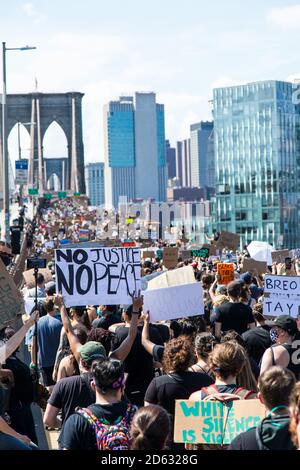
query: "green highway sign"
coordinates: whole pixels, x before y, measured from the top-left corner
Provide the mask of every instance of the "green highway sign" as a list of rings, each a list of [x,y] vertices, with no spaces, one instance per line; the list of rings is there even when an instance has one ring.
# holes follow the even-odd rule
[[[75,192],[74,191],[73,196],[77,197],[81,196],[81,193],[79,192]]]
[[[36,188],[32,188],[28,190],[29,195],[33,196],[34,195],[38,195],[39,193],[38,189]]]
[[[63,199],[67,197],[67,192],[61,191],[59,192],[58,193],[58,198]]]
[[[44,193],[44,199],[48,199],[48,200],[52,199],[52,194],[50,193]]]

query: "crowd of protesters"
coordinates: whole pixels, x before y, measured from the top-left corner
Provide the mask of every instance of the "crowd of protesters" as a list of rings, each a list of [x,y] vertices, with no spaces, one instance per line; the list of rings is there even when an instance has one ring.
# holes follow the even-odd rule
[[[88,229],[92,238],[96,238],[95,214],[86,207],[68,200],[54,203],[40,209],[35,226],[28,234],[28,245],[31,250],[48,256],[48,268],[53,276],[49,281],[40,273],[37,278],[37,290],[25,284],[21,289],[25,300],[37,296],[39,301],[30,314],[23,314],[23,327],[16,331],[9,327],[1,329],[2,367],[0,371],[0,450],[32,450],[39,447],[30,405],[36,400],[35,394],[38,376],[39,403],[47,398],[43,413],[44,428],[59,430],[58,448],[68,450],[141,450],[182,449],[185,445],[174,442],[173,435],[176,400],[183,399],[196,401],[225,396],[230,399],[260,400],[266,408],[266,416],[257,427],[240,434],[227,446],[218,446],[232,450],[291,450],[300,448],[300,331],[300,319],[284,315],[267,319],[263,313],[264,276],[254,271],[243,273],[241,268],[248,251],[235,253],[224,250],[220,257],[235,262],[235,279],[227,285],[220,285],[220,278],[217,272],[217,259],[178,259],[177,269],[191,265],[196,281],[203,285],[205,311],[203,315],[187,318],[184,311],[181,319],[151,323],[151,312],[144,311],[141,292],[136,292],[130,305],[102,305],[100,294],[97,305],[65,307],[63,297],[56,291],[54,259],[49,255],[52,249],[72,237],[73,242],[80,243],[81,231]],[[300,275],[297,260],[287,259],[285,263],[275,264],[269,267],[269,273],[284,275]],[[165,270],[161,256],[143,259],[141,267],[146,277]],[[26,346],[31,357],[30,362],[20,360],[18,349],[26,336]],[[217,446],[186,445],[187,449],[210,450]],[[164,249],[164,242],[154,242],[152,248]],[[0,254],[2,258],[8,256],[6,246]],[[73,219],[67,227],[65,219]]]

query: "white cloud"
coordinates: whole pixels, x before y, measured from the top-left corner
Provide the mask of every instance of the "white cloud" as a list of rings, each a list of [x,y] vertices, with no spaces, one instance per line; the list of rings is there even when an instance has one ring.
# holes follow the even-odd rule
[[[279,26],[285,29],[291,29],[295,28],[295,29],[299,27],[300,19],[300,4],[291,6],[279,8],[274,8],[268,11],[267,15],[267,19],[272,25]]]
[[[23,13],[25,13],[26,16],[32,19],[36,24],[40,23],[46,18],[45,15],[44,15],[37,11],[33,3],[32,2],[28,2],[23,4],[22,4],[20,8]]]

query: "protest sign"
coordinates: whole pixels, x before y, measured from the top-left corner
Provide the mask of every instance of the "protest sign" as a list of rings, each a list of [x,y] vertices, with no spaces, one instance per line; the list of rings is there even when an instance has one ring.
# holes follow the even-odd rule
[[[179,257],[181,257],[183,261],[188,260],[192,258],[192,251],[190,250],[183,250],[179,252]]]
[[[189,266],[169,271],[165,271],[160,274],[159,278],[155,277],[148,282],[148,288],[152,290],[153,289],[157,289],[169,287],[178,285],[194,283],[195,279],[193,268]]]
[[[265,277],[265,281],[264,294],[276,294],[286,298],[291,297],[300,296],[300,277],[296,276],[279,276],[269,275]]]
[[[283,263],[285,262],[285,258],[290,257],[290,253],[289,250],[279,250],[277,251],[273,251],[271,254],[272,259],[272,263],[276,262],[277,263]]]
[[[295,258],[300,259],[300,249],[292,249],[294,250],[290,250],[290,253],[291,257]]]
[[[203,290],[200,283],[195,282],[190,284],[180,285],[158,289],[149,289],[144,292],[144,311],[150,311],[151,321],[172,320],[170,319],[184,318],[192,316],[204,315]]]
[[[24,302],[25,312],[30,315],[33,310],[33,309],[35,305],[35,298],[33,297],[27,297]],[[38,298],[38,303],[45,303],[43,302],[47,299],[45,298]]]
[[[31,269],[24,272],[23,273],[23,277],[25,282],[28,289],[35,287],[35,282],[34,271],[35,270]],[[40,268],[38,272],[43,275],[45,279],[45,283],[52,281],[53,281],[53,277],[50,270],[47,268]]]
[[[268,271],[267,264],[266,262],[261,261],[257,261],[251,258],[244,258],[242,266],[242,271],[243,273],[257,271],[258,274],[264,274]]]
[[[122,242],[122,247],[134,247],[136,246],[136,242],[134,241],[124,241],[126,242]]]
[[[217,282],[221,285],[226,285],[233,281],[234,279],[234,264],[232,263],[218,263],[217,267],[218,273],[220,276],[220,280]]]
[[[95,248],[61,249],[55,250],[57,292],[62,293],[67,307],[74,306],[97,305],[101,301],[104,305],[131,304],[132,300],[131,296],[141,288],[140,248],[108,248]]]
[[[297,300],[297,298],[282,298],[278,296],[271,295],[270,297],[265,297],[263,304],[263,311],[264,315],[269,316],[275,316],[288,315],[296,319],[300,313],[300,295]]]
[[[89,229],[80,229],[78,234],[79,238],[80,243],[81,242],[85,242],[89,241],[90,236],[90,232]]]
[[[163,262],[164,266],[168,269],[171,269],[176,267],[178,263],[178,248],[169,247],[165,247],[163,251]]]
[[[142,291],[143,291],[147,290],[149,281],[164,274],[164,272],[162,271],[154,272],[148,275],[143,275],[143,271],[142,269],[141,287]]]
[[[216,244],[216,245],[218,249],[222,249],[226,248],[230,250],[235,251],[239,248],[240,244],[240,236],[236,234],[230,232],[222,231]]]
[[[56,242],[53,240],[48,240],[50,241],[45,241],[44,246],[47,249],[51,249],[55,248]]]
[[[152,259],[155,258],[155,252],[153,251],[144,250],[143,252],[142,250],[142,259],[146,259],[148,258]]]
[[[185,400],[176,400],[174,431],[174,442],[179,443],[202,444],[212,445],[213,444],[230,444],[235,437],[251,428],[256,427],[261,420],[266,417],[266,410],[263,404],[257,399],[251,400],[238,400],[227,403],[216,401],[200,401],[196,402]]]
[[[22,296],[20,292],[17,288],[12,278],[6,269],[1,259],[0,262],[0,326],[0,330],[6,326],[11,322],[16,319],[17,316],[24,313],[24,308],[23,306],[24,302]]]
[[[196,249],[192,249],[192,257],[194,257],[205,258],[205,259],[209,257],[210,250],[208,249],[210,248],[203,247],[202,248]]]

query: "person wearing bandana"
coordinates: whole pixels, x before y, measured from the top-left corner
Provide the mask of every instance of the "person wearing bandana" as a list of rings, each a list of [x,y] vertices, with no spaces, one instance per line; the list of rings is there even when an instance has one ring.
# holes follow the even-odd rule
[[[287,315],[283,315],[276,318],[272,325],[270,332],[270,338],[273,343],[271,347],[266,350],[262,358],[260,374],[263,373],[271,367],[277,365],[288,368],[290,370],[294,373],[297,379],[300,379],[300,342],[296,339],[298,332],[297,323],[295,319]]]

